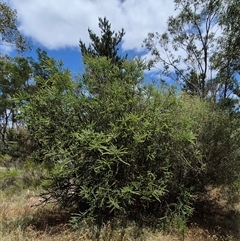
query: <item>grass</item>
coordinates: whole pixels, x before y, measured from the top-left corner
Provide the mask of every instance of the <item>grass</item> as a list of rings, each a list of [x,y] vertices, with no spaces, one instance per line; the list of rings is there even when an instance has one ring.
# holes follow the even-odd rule
[[[5,241],[11,241],[15,240],[22,241],[30,241],[54,240],[58,241],[73,240],[95,240],[96,234],[96,228],[84,226],[78,229],[74,229],[69,225],[70,216],[68,212],[61,211],[57,208],[49,205],[43,207],[39,206],[35,206],[39,203],[39,199],[36,197],[36,193],[26,191],[19,195],[13,195],[12,197],[6,196],[2,193],[0,200],[0,228],[0,240]],[[99,240],[138,240],[140,232],[137,227],[131,226],[125,230],[117,229],[113,231],[109,224],[103,227],[99,236]],[[148,233],[147,231],[141,232],[141,240],[174,240],[169,237],[158,234]]]
[[[125,229],[118,227],[113,230],[110,224],[106,224],[100,231],[98,239],[96,237],[98,232],[96,228],[83,225],[77,229],[73,229],[70,225],[70,214],[66,211],[60,210],[52,205],[38,206],[40,200],[37,196],[37,192],[25,190],[21,192],[21,195],[17,194],[12,196],[6,195],[2,192],[0,194],[0,241],[43,241],[84,240],[129,240],[147,240],[158,241],[183,240],[188,241],[192,240],[197,241],[207,241],[240,240],[239,227],[239,213],[225,210],[225,211],[209,206],[209,210],[205,210],[201,217],[196,215],[189,226],[188,230],[184,236],[180,235],[173,231],[165,235],[160,232],[153,232],[147,229],[141,229],[130,222]]]
[[[197,209],[195,214],[191,220],[184,235],[177,233],[175,229],[170,229],[166,235],[159,231],[154,232],[147,228],[139,228],[136,224],[129,222],[125,224],[125,228],[117,222],[105,224],[100,230],[93,226],[82,223],[79,227],[75,228],[70,224],[71,216],[69,212],[65,210],[61,210],[57,207],[51,204],[43,206],[38,205],[41,201],[38,195],[40,190],[30,185],[32,189],[27,189],[25,184],[23,189],[17,184],[16,180],[24,179],[25,177],[21,171],[17,172],[13,171],[6,173],[6,170],[0,170],[0,175],[7,178],[9,187],[0,182],[2,186],[2,191],[0,191],[0,241],[63,241],[67,240],[71,241],[84,240],[82,241],[97,240],[108,241],[115,240],[132,241],[136,240],[147,241],[192,241],[231,241],[240,240],[240,216],[239,207],[236,209],[227,209],[224,201],[219,198],[215,190],[211,190],[208,197],[203,197],[199,199]]]

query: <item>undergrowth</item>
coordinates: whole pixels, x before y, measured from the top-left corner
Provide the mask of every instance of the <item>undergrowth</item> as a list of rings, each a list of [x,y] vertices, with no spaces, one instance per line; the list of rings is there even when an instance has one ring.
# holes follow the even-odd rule
[[[39,195],[40,191],[23,190],[17,194],[6,195],[4,190],[0,192],[0,241],[10,241],[14,240],[23,241],[43,241],[83,240],[87,241],[92,240],[129,240],[145,240],[158,241],[182,240],[189,241],[193,240],[198,241],[236,241],[240,239],[240,213],[236,210],[229,210],[222,205],[223,203],[212,194],[208,197],[204,197],[199,203],[198,209],[195,214],[186,227],[184,231],[180,229],[182,223],[175,223],[177,226],[169,226],[168,231],[164,231],[157,229],[154,230],[145,226],[140,226],[136,223],[130,220],[118,219],[113,219],[99,226],[94,222],[88,220],[84,220],[80,223],[74,223],[74,217],[66,209],[62,210],[52,204],[48,204],[44,206],[40,205],[41,201]]]

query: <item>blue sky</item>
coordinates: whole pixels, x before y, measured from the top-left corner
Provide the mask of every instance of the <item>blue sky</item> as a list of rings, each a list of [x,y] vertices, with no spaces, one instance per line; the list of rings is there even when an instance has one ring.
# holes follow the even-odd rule
[[[88,28],[92,29],[95,33],[100,34],[98,23],[98,17],[107,17],[115,31],[121,30],[123,27],[126,32],[121,45],[121,53],[128,53],[129,57],[137,56],[148,57],[141,45],[149,32],[164,32],[166,29],[167,18],[174,13],[174,5],[173,0],[77,0],[3,0],[12,8],[17,10],[18,15],[19,27],[20,32],[29,39],[33,46],[33,52],[25,54],[35,56],[35,49],[39,47],[47,51],[49,55],[57,59],[62,59],[66,67],[70,69],[74,73],[80,72],[82,68],[81,57],[78,44],[80,38],[87,44],[89,43]],[[11,49],[3,45],[1,45],[1,52],[11,53]]]

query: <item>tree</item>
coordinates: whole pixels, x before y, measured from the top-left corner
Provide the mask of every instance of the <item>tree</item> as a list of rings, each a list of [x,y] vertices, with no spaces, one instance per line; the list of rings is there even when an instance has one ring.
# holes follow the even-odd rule
[[[1,44],[5,44],[6,43],[15,48],[20,52],[23,52],[30,48],[29,45],[19,31],[17,27],[17,14],[16,10],[13,10],[3,2],[0,2],[0,30]]]
[[[88,29],[89,35],[91,42],[88,48],[80,39],[79,44],[80,48],[83,55],[84,56],[88,55],[94,57],[105,57],[112,62],[110,67],[109,65],[105,71],[99,71],[103,76],[99,76],[98,72],[96,72],[94,68],[88,71],[88,75],[89,75],[94,79],[98,76],[98,82],[93,81],[94,85],[89,88],[88,90],[91,95],[95,95],[100,93],[102,89],[102,85],[104,86],[104,81],[112,81],[106,76],[116,67],[115,65],[121,66],[123,62],[128,56],[122,57],[118,54],[118,46],[121,42],[124,35],[125,35],[125,31],[123,29],[117,33],[111,29],[111,25],[107,19],[99,18],[99,27],[101,30],[101,37],[97,36],[92,30]],[[124,71],[122,71],[121,75],[124,76]],[[119,76],[119,82],[121,79]],[[89,79],[89,76],[86,77]],[[85,59],[87,58],[83,58],[83,60]]]
[[[83,55],[89,54],[92,56],[104,56],[111,60],[113,64],[114,63],[120,63],[124,58],[120,57],[118,54],[118,46],[122,40],[123,36],[125,35],[125,31],[123,29],[117,33],[116,32],[111,30],[111,25],[108,20],[104,17],[104,19],[100,18],[99,19],[99,27],[101,30],[101,35],[100,37],[95,34],[92,30],[88,29],[89,35],[91,42],[88,47],[80,40],[79,43],[80,48]]]
[[[3,70],[0,77],[0,121],[1,139],[3,144],[8,145],[7,141],[7,137],[8,129],[17,127],[18,123],[16,116],[18,112],[15,99],[17,95],[27,91],[29,87],[28,82],[31,76],[31,68],[29,64],[27,59],[22,57],[17,57],[13,58],[6,56],[1,56],[0,61],[0,68]]]
[[[48,80],[51,74],[52,70],[47,68],[47,67],[51,61],[53,67],[54,66],[56,65],[56,60],[55,60],[47,55],[49,54],[46,51],[39,48],[38,47],[36,51],[37,53],[37,61],[35,60],[31,57],[30,56],[29,61],[31,65],[33,73],[33,78],[41,78],[45,80]]]
[[[168,20],[168,28],[167,32],[163,34],[155,33],[149,33],[147,38],[144,40],[144,44],[151,53],[153,57],[150,63],[153,65],[159,62],[163,65],[162,73],[166,78],[171,78],[183,87],[188,92],[194,93],[202,98],[211,97],[215,99],[219,98],[219,96],[214,96],[211,92],[213,85],[217,88],[221,88],[222,87],[220,79],[213,76],[214,70],[218,72],[218,67],[216,70],[216,63],[212,58],[218,46],[218,37],[216,33],[219,26],[219,21],[220,11],[223,5],[221,0],[202,0],[198,1],[192,0],[185,0],[183,1],[175,0],[176,8],[179,12],[176,17],[171,16]],[[225,82],[224,88],[226,88],[225,92],[230,89],[232,83]],[[214,94],[218,94],[220,92],[215,90]],[[218,64],[220,64],[220,60],[219,58]]]
[[[239,6],[238,1],[234,0],[230,0],[225,3],[225,7],[220,13],[220,25],[222,26],[223,30],[223,34],[220,39],[222,48],[218,50],[220,50],[220,54],[216,55],[223,59],[221,60],[225,63],[220,67],[222,67],[222,71],[224,71],[224,69],[229,68],[229,70],[230,74],[234,74],[234,72],[238,72],[240,71],[239,60],[239,56],[240,46],[239,48],[240,39],[239,35],[240,31],[239,29],[240,23],[239,10],[240,10]]]
[[[222,91],[223,103],[226,107],[229,106],[233,106],[238,102],[240,95],[239,77],[240,71],[240,59],[239,55],[240,49],[239,47],[240,41],[239,33],[240,34],[239,28],[240,24],[239,12],[240,10],[239,6],[239,2],[235,0],[231,0],[229,1],[223,1],[223,5],[222,9],[219,14],[219,24],[222,29],[222,35],[218,38],[219,46],[213,56],[214,68],[218,70],[217,78],[219,79],[222,86]],[[234,98],[231,97],[234,96]]]
[[[1,103],[2,113],[2,118],[7,126],[9,126],[9,120],[11,120],[13,127],[16,123],[15,114],[15,104],[14,97],[19,93],[26,91],[28,87],[28,82],[31,76],[31,68],[29,64],[27,59],[23,57],[18,57],[12,58],[5,56],[6,57],[1,57],[0,62],[1,69],[5,69],[0,78],[0,96],[2,100]]]
[[[7,127],[8,129],[11,121],[12,128],[17,124],[16,115],[17,112],[14,99],[17,93],[20,93],[21,91],[25,91],[27,83],[30,77],[31,69],[28,63],[27,59],[20,57],[12,58],[8,56],[5,56],[0,53],[0,67],[1,71],[0,80],[0,122],[1,140],[5,147],[7,144]],[[23,52],[30,48],[30,47],[25,38],[22,36],[17,27],[17,14],[16,10],[13,10],[3,2],[0,2],[0,44],[2,45],[6,44],[15,49],[19,52]]]

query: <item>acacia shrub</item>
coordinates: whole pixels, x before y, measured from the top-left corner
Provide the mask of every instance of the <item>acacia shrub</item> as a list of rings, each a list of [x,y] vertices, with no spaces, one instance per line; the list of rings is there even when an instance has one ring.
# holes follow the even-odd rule
[[[88,217],[102,219],[118,215],[122,215],[140,220],[168,220],[175,216],[184,220],[193,213],[195,195],[205,192],[205,185],[230,185],[237,177],[237,145],[227,150],[225,146],[227,140],[229,145],[237,140],[237,124],[228,116],[208,103],[195,97],[178,94],[172,89],[162,90],[150,85],[143,85],[144,76],[143,72],[145,67],[141,61],[131,60],[124,60],[121,67],[114,65],[104,57],[97,57],[93,58],[85,56],[86,69],[77,86],[72,83],[69,75],[59,70],[50,76],[51,86],[44,82],[34,94],[35,98],[30,99],[22,111],[26,119],[29,131],[39,144],[40,151],[35,152],[35,160],[49,162],[51,167],[50,174],[46,179],[44,197],[46,202],[56,201],[63,207],[67,207],[82,214],[78,217]],[[215,152],[220,155],[218,159],[214,159]],[[215,148],[214,143],[219,145]]]

